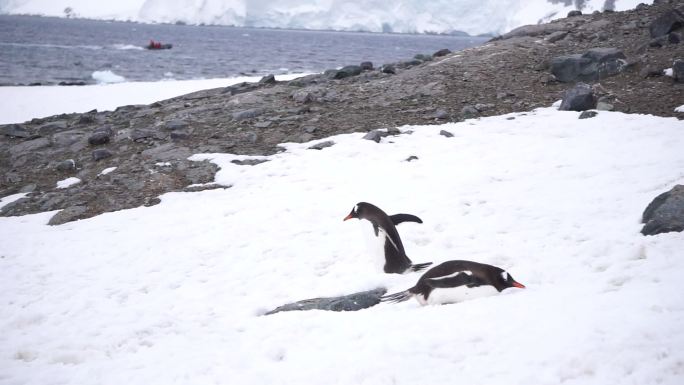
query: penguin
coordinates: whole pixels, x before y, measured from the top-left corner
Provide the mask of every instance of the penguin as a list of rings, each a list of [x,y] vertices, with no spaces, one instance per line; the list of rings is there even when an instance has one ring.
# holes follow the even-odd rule
[[[428,267],[432,262],[416,264],[412,264],[411,260],[407,257],[401,240],[395,226],[404,222],[412,222],[423,223],[419,217],[408,214],[398,214],[389,216],[379,208],[367,202],[359,202],[343,220],[345,221],[354,218],[361,219],[365,219],[371,222],[376,237],[382,238],[384,242],[383,246],[385,259],[384,272],[389,273],[402,274],[411,271],[420,271]]]
[[[406,290],[381,297],[381,301],[395,303],[404,302],[414,296],[421,305],[436,304],[445,304],[459,302],[469,299],[493,295],[512,287],[524,289],[524,285],[518,282],[506,271],[498,267],[486,264],[463,260],[452,260],[440,264],[432,268],[423,274],[414,286]]]

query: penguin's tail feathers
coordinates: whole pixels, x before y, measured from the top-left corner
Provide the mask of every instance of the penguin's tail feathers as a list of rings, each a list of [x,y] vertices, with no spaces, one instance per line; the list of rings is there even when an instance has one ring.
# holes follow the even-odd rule
[[[428,263],[424,263],[412,264],[410,268],[409,267],[410,271],[416,272],[421,271],[425,269],[429,266],[432,265],[432,262],[426,262]]]
[[[386,295],[381,297],[381,302],[398,303],[406,301],[410,299],[410,298],[414,295],[408,291],[410,290],[406,290],[392,294]]]

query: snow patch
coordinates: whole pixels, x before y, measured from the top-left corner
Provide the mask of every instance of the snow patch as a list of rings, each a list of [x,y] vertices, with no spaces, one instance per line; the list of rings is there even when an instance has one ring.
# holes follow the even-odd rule
[[[6,196],[0,199],[0,209],[5,206],[16,201],[25,197],[29,194],[27,193],[16,193],[18,194],[14,194]]]
[[[673,72],[673,68],[668,68],[664,70],[663,71],[664,75],[667,76],[672,77],[674,76]]]
[[[682,105],[680,106],[676,108],[675,107],[675,112],[684,112],[684,105]]]
[[[81,179],[74,177],[70,177],[63,180],[57,182],[56,187],[56,188],[61,189],[67,188],[73,185],[77,184],[81,182]]]
[[[118,168],[116,167],[110,167],[101,171],[98,175],[106,175],[112,172]]]
[[[98,84],[108,84],[125,82],[127,80],[122,76],[118,75],[113,72],[109,70],[105,70],[103,71],[94,71],[91,76],[95,80],[96,80]]]

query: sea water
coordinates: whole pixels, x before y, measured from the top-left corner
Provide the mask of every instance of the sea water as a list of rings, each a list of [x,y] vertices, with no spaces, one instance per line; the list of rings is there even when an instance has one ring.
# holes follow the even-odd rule
[[[453,51],[482,44],[486,38],[433,35],[380,34],[376,33],[261,29],[221,26],[199,26],[98,21],[92,20],[0,15],[0,85],[57,84],[61,82],[90,84],[100,82],[177,80],[232,77],[243,75],[254,75],[320,72],[330,68],[370,61],[377,65],[411,59],[415,54],[431,54],[440,49],[447,48]],[[171,50],[148,50],[144,48],[150,39],[174,45]]]

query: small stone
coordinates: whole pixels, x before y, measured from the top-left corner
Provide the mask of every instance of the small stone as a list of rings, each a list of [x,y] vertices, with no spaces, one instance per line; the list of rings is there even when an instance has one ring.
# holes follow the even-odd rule
[[[100,148],[101,149],[97,149],[92,152],[92,156],[94,161],[99,161],[110,157],[114,155],[113,154],[112,152],[106,149]]]
[[[186,132],[176,131],[174,131],[170,133],[170,139],[175,141],[176,140],[185,140],[189,139],[190,135]]]
[[[247,165],[252,166],[260,164],[268,161],[268,159],[246,159],[242,160],[234,159],[236,160],[231,160],[231,163],[238,165]]]
[[[75,170],[76,169],[76,165],[74,160],[72,159],[68,159],[58,163],[55,168],[59,171],[64,172],[70,172]]]
[[[30,193],[35,191],[37,187],[37,185],[35,184],[28,184],[20,189],[19,193]]]
[[[448,138],[455,137],[453,136],[455,135],[450,132],[445,130],[441,130],[439,133],[439,134]]]
[[[267,128],[273,123],[270,121],[262,121],[254,124],[254,127],[264,129],[262,128]]]
[[[410,162],[414,160],[418,160],[419,158],[416,156],[412,155],[410,156],[405,160],[408,162]]]
[[[300,135],[298,139],[298,142],[301,143],[307,142],[313,139],[314,137],[312,134],[308,133],[304,133]]]
[[[136,141],[140,141],[147,138],[151,138],[155,137],[155,132],[154,132],[150,130],[142,130],[134,129],[130,134],[130,136],[131,140]]]
[[[100,132],[96,132],[88,138],[88,143],[91,145],[100,145],[105,144],[110,142],[110,135],[108,132],[104,131],[98,131]]]
[[[595,111],[584,111],[579,115],[579,119],[585,119],[592,118],[598,115],[599,114]]]
[[[365,135],[364,134],[363,139],[375,141],[377,143],[379,143],[383,137],[388,136],[388,133],[383,131],[377,130],[372,130]]]
[[[653,235],[670,232],[680,232],[684,231],[684,185],[676,185],[671,190],[659,195],[648,205],[643,214],[641,222],[645,224],[641,231],[642,235]]]
[[[287,304],[280,306],[275,309],[264,314],[269,315],[285,311],[325,310],[330,311],[356,311],[377,305],[382,297],[386,292],[385,287],[368,291],[355,293],[346,296],[323,298],[317,298],[309,299]]]
[[[673,62],[672,73],[673,78],[677,82],[684,83],[684,60],[682,59],[678,59]]]
[[[321,150],[324,148],[330,147],[334,145],[336,143],[332,141],[325,141],[313,145],[307,148],[310,149],[317,150]]]
[[[448,112],[442,109],[440,109],[436,111],[431,115],[431,118],[440,120],[444,120],[449,119],[450,116],[449,116]]]
[[[81,114],[77,122],[77,124],[81,125],[85,125],[95,123],[96,121],[95,117],[93,115],[89,114]]]
[[[245,133],[244,137],[246,141],[253,143],[256,143],[258,139],[258,135],[254,132],[250,132],[252,131]]]
[[[682,38],[682,37],[679,33],[673,32],[672,32],[667,35],[668,37],[668,43],[673,44],[678,44],[681,42]]]
[[[546,41],[550,43],[554,43],[563,39],[568,35],[568,31],[557,31],[552,33],[545,38],[545,42]]]

